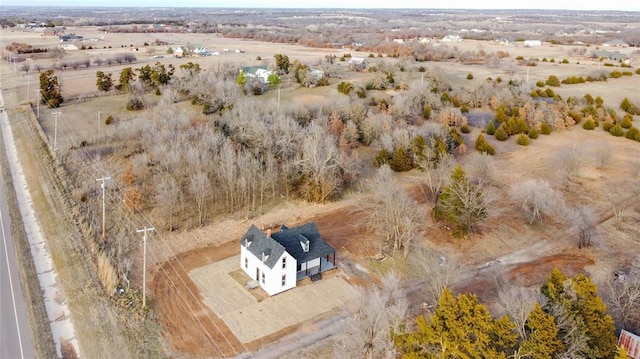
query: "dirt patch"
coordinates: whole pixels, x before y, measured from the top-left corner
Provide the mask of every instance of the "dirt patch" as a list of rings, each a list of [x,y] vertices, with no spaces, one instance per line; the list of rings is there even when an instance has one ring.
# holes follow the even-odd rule
[[[151,291],[155,298],[158,320],[162,324],[166,337],[172,344],[175,350],[181,353],[187,353],[192,357],[228,356],[243,352],[244,348],[224,322],[202,303],[203,298],[199,290],[189,277],[188,271],[201,266],[239,253],[239,245],[234,241],[218,246],[212,246],[179,254],[177,258],[164,263],[157,269],[150,286]]]

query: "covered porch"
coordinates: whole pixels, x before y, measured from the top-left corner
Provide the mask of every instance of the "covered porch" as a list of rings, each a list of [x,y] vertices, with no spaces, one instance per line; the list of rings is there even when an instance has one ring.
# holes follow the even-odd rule
[[[317,276],[324,272],[328,271],[332,269],[337,268],[335,255],[335,251],[332,253],[308,262],[303,264],[298,264],[298,269],[296,275],[296,281],[300,281],[308,277],[312,277]]]

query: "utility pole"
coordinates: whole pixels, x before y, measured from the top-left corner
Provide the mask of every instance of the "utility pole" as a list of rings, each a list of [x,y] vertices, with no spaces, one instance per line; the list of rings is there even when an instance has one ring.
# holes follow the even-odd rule
[[[106,180],[110,180],[112,178],[110,177],[103,177],[95,180],[97,181],[101,181],[102,195],[102,239],[104,240],[106,236],[106,218],[105,213],[106,215],[105,206],[105,191],[106,183],[105,185]]]
[[[37,119],[39,119],[40,115],[40,90],[36,90],[37,96]]]
[[[51,114],[54,115],[54,121],[55,119],[54,128],[54,145],[53,147],[54,151],[57,151],[57,129],[58,115],[62,113],[60,111],[51,112],[53,113]]]
[[[100,120],[101,114],[99,110],[97,115],[98,121],[98,129],[97,133],[98,135],[96,142],[98,145],[100,142]]]
[[[147,238],[147,234],[149,231],[153,231],[155,230],[154,226],[149,228],[145,227],[144,229],[138,230],[137,229],[137,233],[139,233],[143,232],[143,282],[142,286],[143,290],[143,307],[146,307],[146,258]]]

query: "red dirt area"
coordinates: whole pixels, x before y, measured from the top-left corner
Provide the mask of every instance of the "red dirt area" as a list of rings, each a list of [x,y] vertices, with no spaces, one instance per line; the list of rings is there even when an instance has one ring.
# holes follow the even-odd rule
[[[466,293],[473,293],[477,295],[481,302],[488,303],[496,300],[499,279],[501,272],[505,274],[505,279],[512,285],[526,287],[537,286],[541,286],[554,268],[557,268],[568,277],[572,277],[576,275],[584,272],[584,267],[594,264],[594,262],[588,255],[581,253],[563,253],[540,258],[527,262],[512,265],[497,270],[499,271],[487,270],[468,280],[458,288],[458,291]]]
[[[372,231],[364,224],[365,220],[363,212],[356,206],[348,206],[337,209],[333,211],[319,214],[309,218],[307,222],[315,222],[323,239],[336,250],[338,254],[342,254],[346,251],[356,258],[364,258],[374,256],[372,249],[374,247],[366,243],[367,240],[372,240]]]
[[[215,315],[203,302],[202,295],[197,287],[191,280],[188,274],[190,270],[239,253],[239,248],[236,241],[232,241],[219,246],[215,246],[194,250],[180,254],[178,258],[164,263],[156,272],[151,284],[151,290],[154,295],[157,308],[157,316],[165,334],[169,338],[175,350],[181,354],[188,354],[188,357],[226,357],[236,355],[243,352],[244,348],[240,342],[222,320]]]
[[[584,272],[584,266],[594,265],[594,261],[586,255],[578,253],[563,253],[545,257],[532,261],[515,265],[508,271],[510,281],[526,287],[543,283],[555,267],[568,277],[572,277],[576,275]]]

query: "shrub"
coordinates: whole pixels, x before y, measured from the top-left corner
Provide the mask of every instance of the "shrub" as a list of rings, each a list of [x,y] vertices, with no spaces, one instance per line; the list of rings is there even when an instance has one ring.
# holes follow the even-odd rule
[[[356,94],[358,97],[359,98],[366,98],[366,93],[365,89],[361,87],[357,87],[356,90]]]
[[[564,64],[568,64],[569,62],[566,58],[562,60],[561,63]]]
[[[462,125],[460,129],[462,133],[463,133],[467,134],[471,132],[471,130],[470,126],[466,123]]]
[[[619,71],[612,71],[609,75],[610,78],[619,78],[623,76],[623,74]]]
[[[584,95],[584,99],[586,100],[588,105],[594,105],[595,101],[591,94],[589,93],[588,93]]]
[[[582,118],[581,114],[579,112],[573,111],[569,111],[568,114],[569,118],[570,117],[574,120],[574,124],[578,124],[581,122]]]
[[[637,69],[636,69],[635,73],[640,75],[640,68],[639,68]]]
[[[604,122],[602,128],[604,131],[609,132],[611,128],[615,125],[615,122],[608,120]]]
[[[528,133],[528,137],[532,139],[537,139],[539,137],[539,133],[538,132],[535,128],[531,128]]]
[[[337,85],[338,92],[345,94],[349,94],[353,88],[353,86],[351,83],[347,82],[342,82]]]
[[[537,87],[543,87],[545,86],[545,82],[543,81],[537,81],[536,84]]]
[[[109,125],[113,123],[114,119],[112,115],[110,115],[106,117],[105,122],[106,125]]]
[[[393,171],[400,172],[410,171],[413,167],[413,162],[410,153],[403,147],[398,147],[394,152],[393,156],[388,162],[390,167]]]
[[[139,98],[135,97],[136,98],[130,98],[127,103],[126,105],[126,109],[131,111],[135,111],[144,109],[144,105],[143,101]]]
[[[517,118],[513,123],[513,128],[512,130],[513,134],[523,133],[522,134],[528,133],[529,129],[529,128],[525,120],[521,118]]]
[[[630,100],[626,97],[625,97],[621,103],[620,105],[620,109],[624,110],[622,111],[628,112],[629,110],[633,105]]]
[[[491,155],[495,155],[495,150],[493,146],[487,142],[483,134],[479,134],[477,138],[475,144],[475,150],[481,153],[485,153]]]
[[[515,59],[519,61],[523,61],[524,59],[524,57],[522,56],[517,56]]]
[[[495,138],[500,141],[506,141],[509,137],[504,124],[502,124],[495,132]]]
[[[517,144],[523,146],[527,146],[530,144],[530,140],[528,136],[524,134],[519,134],[516,141]]]
[[[584,122],[584,123],[582,127],[586,130],[593,130],[595,129],[595,125],[592,119],[590,118]]]
[[[418,68],[418,72],[425,72],[426,70],[427,69],[423,66],[421,66]]]
[[[429,119],[431,116],[432,110],[431,106],[427,105],[424,109],[423,112],[423,116],[425,119]]]
[[[633,126],[633,122],[632,121],[631,116],[626,115],[620,123],[620,126],[625,129],[628,129],[632,127]]]
[[[540,133],[544,135],[550,135],[552,131],[552,129],[550,125],[546,123],[542,123],[540,127]]]
[[[383,165],[388,163],[392,158],[391,154],[385,149],[381,149],[383,150],[380,150],[374,161],[374,165],[375,167],[379,167]]]
[[[619,124],[616,124],[612,126],[609,131],[610,134],[616,137],[621,137],[625,135],[625,131],[624,130]]]
[[[462,113],[468,113],[469,111],[468,107],[464,104],[460,107],[461,114]]]
[[[640,132],[637,128],[633,127],[632,127],[626,132],[625,136],[626,138],[634,140],[638,135]]]
[[[473,74],[469,73],[468,73],[466,77],[467,80],[472,80],[473,78]]]
[[[485,132],[489,135],[494,135],[496,131],[495,125],[493,121],[490,121],[485,129]]]

